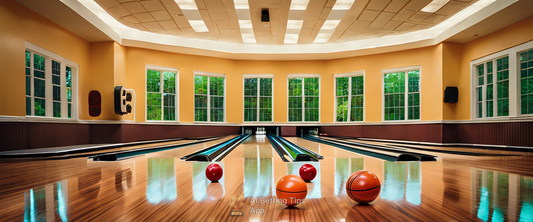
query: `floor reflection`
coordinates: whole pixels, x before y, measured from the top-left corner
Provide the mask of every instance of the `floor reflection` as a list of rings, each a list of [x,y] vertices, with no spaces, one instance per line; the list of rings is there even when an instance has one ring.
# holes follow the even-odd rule
[[[67,206],[68,204],[67,199],[68,193],[67,188],[68,190],[67,180],[63,180],[55,183],[50,184],[24,192],[24,199],[25,203],[24,208],[24,221],[32,222],[35,221],[49,221],[53,220],[60,221],[67,221]]]
[[[244,181],[243,185],[244,195],[245,198],[250,197],[266,197],[272,194],[273,180],[273,167],[272,169],[273,162],[272,158],[259,158],[259,154],[257,158],[244,158]]]
[[[405,199],[408,202],[415,205],[421,205],[421,162],[394,162],[384,161],[384,179],[380,198],[385,200],[398,201]]]
[[[168,202],[176,200],[177,196],[176,177],[175,173],[174,158],[149,158],[147,161],[147,180],[146,197],[149,203],[153,204],[157,204],[161,202]]]
[[[360,170],[364,170],[364,158],[335,158],[335,168],[334,195],[338,196],[347,195],[345,185],[346,181],[351,175],[353,173]]]
[[[321,187],[321,179],[320,162],[289,162],[287,167],[288,173],[288,174],[299,175],[299,171],[302,165],[306,164],[310,164],[314,166],[317,171],[317,174],[315,178],[310,182],[312,183],[308,183],[308,189],[306,199],[319,198],[323,197],[322,196]]]
[[[218,199],[224,196],[225,190],[224,186],[225,176],[225,170],[222,177],[217,183],[221,185],[213,185],[210,187],[207,187],[212,183],[205,175],[205,171],[207,167],[212,162],[192,162],[193,173],[193,177],[192,181],[193,185],[192,187],[193,191],[193,200],[197,201],[197,202],[205,200],[209,197],[209,200],[213,199]],[[224,171],[224,163],[216,163],[221,166]],[[208,193],[208,188],[210,189]],[[220,196],[221,191],[222,195]],[[219,190],[222,189],[222,191]]]
[[[484,221],[533,221],[533,178],[493,171],[489,171],[477,169],[473,169],[473,175],[472,180],[474,200],[473,205],[477,218]]]

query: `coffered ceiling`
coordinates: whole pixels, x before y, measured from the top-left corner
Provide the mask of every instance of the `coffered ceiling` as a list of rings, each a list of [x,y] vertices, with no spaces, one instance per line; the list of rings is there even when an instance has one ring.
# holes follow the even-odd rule
[[[95,0],[103,9],[121,23],[133,29],[161,34],[221,41],[235,43],[285,44],[334,43],[402,34],[431,28],[478,1],[474,0],[113,0]],[[270,22],[261,22],[261,10],[268,10],[270,17]]]

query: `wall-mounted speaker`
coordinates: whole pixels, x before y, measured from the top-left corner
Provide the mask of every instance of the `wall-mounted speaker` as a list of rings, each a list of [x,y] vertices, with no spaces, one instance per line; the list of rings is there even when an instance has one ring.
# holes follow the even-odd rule
[[[119,115],[123,115],[126,114],[131,113],[133,109],[131,104],[132,100],[132,94],[133,90],[124,88],[125,87],[120,86],[116,86],[114,90],[114,105],[115,113]]]
[[[267,9],[262,9],[261,12],[261,22],[270,22],[269,14],[269,10]]]
[[[457,87],[453,87],[448,86],[445,90],[444,102],[449,103],[457,103],[458,101],[458,89]]]

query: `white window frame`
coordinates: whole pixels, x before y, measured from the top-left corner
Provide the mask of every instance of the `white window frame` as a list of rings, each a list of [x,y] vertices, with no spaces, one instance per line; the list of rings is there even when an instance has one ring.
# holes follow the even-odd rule
[[[519,54],[524,51],[533,48],[533,41],[530,41],[486,56],[470,61],[470,108],[471,120],[496,120],[501,119],[505,120],[519,117],[532,118],[533,114],[521,114],[520,91],[520,67]],[[494,113],[493,117],[486,117],[486,103],[482,104],[483,112],[483,118],[477,118],[477,99],[475,90],[477,86],[477,66],[491,60],[495,60],[505,56],[509,56],[509,116],[497,116],[497,112]],[[497,75],[497,70],[493,68],[494,75]],[[485,86],[482,93],[486,94],[486,88]],[[497,90],[496,86],[493,90]],[[493,65],[497,65],[494,62]],[[496,105],[496,111],[497,109],[497,103]]]
[[[78,77],[79,65],[76,63],[59,55],[27,41],[25,43],[25,51],[29,51],[32,52],[31,61],[31,67],[33,67],[34,59],[33,53],[45,57],[45,116],[35,116],[34,87],[34,76],[33,72],[31,73],[30,84],[31,111],[31,115],[26,115],[27,118],[45,118],[61,120],[78,120]],[[53,117],[53,94],[52,71],[52,60],[61,63],[60,67],[61,109],[61,118]],[[65,75],[67,66],[71,68],[71,102],[68,102],[66,88],[66,79]],[[68,104],[71,103],[71,118],[68,118]],[[27,96],[23,97],[26,99]]]
[[[321,75],[319,74],[287,74],[287,92],[287,123],[320,123],[321,121],[321,111],[320,113],[321,105],[321,98],[322,90]],[[302,82],[302,121],[289,121],[289,79],[291,79],[292,78],[318,78],[319,80],[319,106],[318,121],[305,121],[305,86],[304,82]]]
[[[243,123],[273,123],[274,121],[274,88],[275,90],[274,83],[274,75],[272,74],[243,74],[243,94],[242,92],[243,98]],[[258,92],[257,96],[258,100],[257,105],[257,121],[245,121],[244,113],[245,107],[244,108],[245,101],[245,97],[244,93],[245,87],[245,79],[247,79],[248,78],[259,78],[257,79],[264,78],[268,78],[272,79],[272,90],[271,88],[272,93],[271,97],[272,105],[271,110],[272,108],[272,121],[260,121],[259,115],[260,111],[260,101],[259,103],[260,95],[260,90],[259,81],[258,84]]]
[[[382,112],[382,122],[398,122],[421,121],[422,117],[422,71],[421,66],[411,66],[407,67],[388,69],[382,70],[381,80]],[[405,72],[405,90],[404,101],[405,115],[404,113],[405,119],[403,120],[389,120],[385,121],[385,102],[384,83],[384,79],[385,74],[392,73],[396,73],[398,72]],[[420,97],[419,102],[420,100],[420,108],[419,112],[420,114],[419,119],[408,119],[408,107],[409,109],[408,101],[408,97],[409,93],[408,88],[408,71],[414,71],[419,70],[419,82],[420,92],[419,90]]]
[[[179,69],[175,68],[161,66],[153,65],[145,65],[144,79],[145,89],[144,110],[145,108],[145,122],[179,122]],[[161,104],[161,120],[148,120],[147,115],[148,117],[147,96],[148,92],[147,79],[147,70],[161,71],[160,72],[174,72],[176,76],[175,77],[175,114],[176,120],[164,120],[164,97],[163,93],[164,79],[162,75],[160,77],[160,92],[162,97]]]
[[[209,95],[210,91],[210,78],[208,78],[207,89],[207,121],[198,121],[194,120],[194,123],[226,123],[226,114],[227,106],[226,108],[227,100],[226,94],[227,90],[227,85],[226,80],[227,82],[226,74],[222,73],[216,73],[201,71],[196,71],[195,69],[194,73],[193,82],[193,94],[192,92],[193,100],[193,109],[195,109],[194,103],[194,96],[196,95],[194,92],[194,77],[198,76],[217,77],[221,77],[224,79],[223,84],[224,89],[223,92],[223,121],[221,122],[212,122],[211,120],[210,105],[211,95]],[[193,114],[195,115],[195,110],[194,110]]]
[[[357,71],[339,74],[334,74],[334,79],[333,83],[334,87],[333,86],[334,92],[334,104],[335,102],[334,109],[334,122],[339,123],[345,123],[354,122],[358,123],[365,122],[365,116],[366,118],[365,112],[366,102],[365,93],[364,91],[366,88],[365,84],[366,80],[365,71],[363,70],[361,71]],[[363,88],[364,86],[363,94],[363,120],[361,121],[350,121],[351,114],[352,86],[352,78],[350,77],[356,77],[359,76],[363,76]],[[348,105],[349,103],[347,119],[348,121],[344,122],[340,121],[337,121],[336,114],[338,104],[337,95],[337,78],[341,78],[342,77],[349,77],[349,86],[348,91],[349,89],[348,98]]]

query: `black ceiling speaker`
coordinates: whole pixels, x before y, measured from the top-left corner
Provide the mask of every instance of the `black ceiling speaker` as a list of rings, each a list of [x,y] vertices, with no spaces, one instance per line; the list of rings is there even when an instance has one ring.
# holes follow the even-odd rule
[[[458,101],[458,88],[456,87],[448,87],[450,86],[446,87],[445,92],[444,102],[449,103],[457,103]]]
[[[269,10],[267,9],[262,9],[261,14],[261,22],[270,22],[269,14]]]

